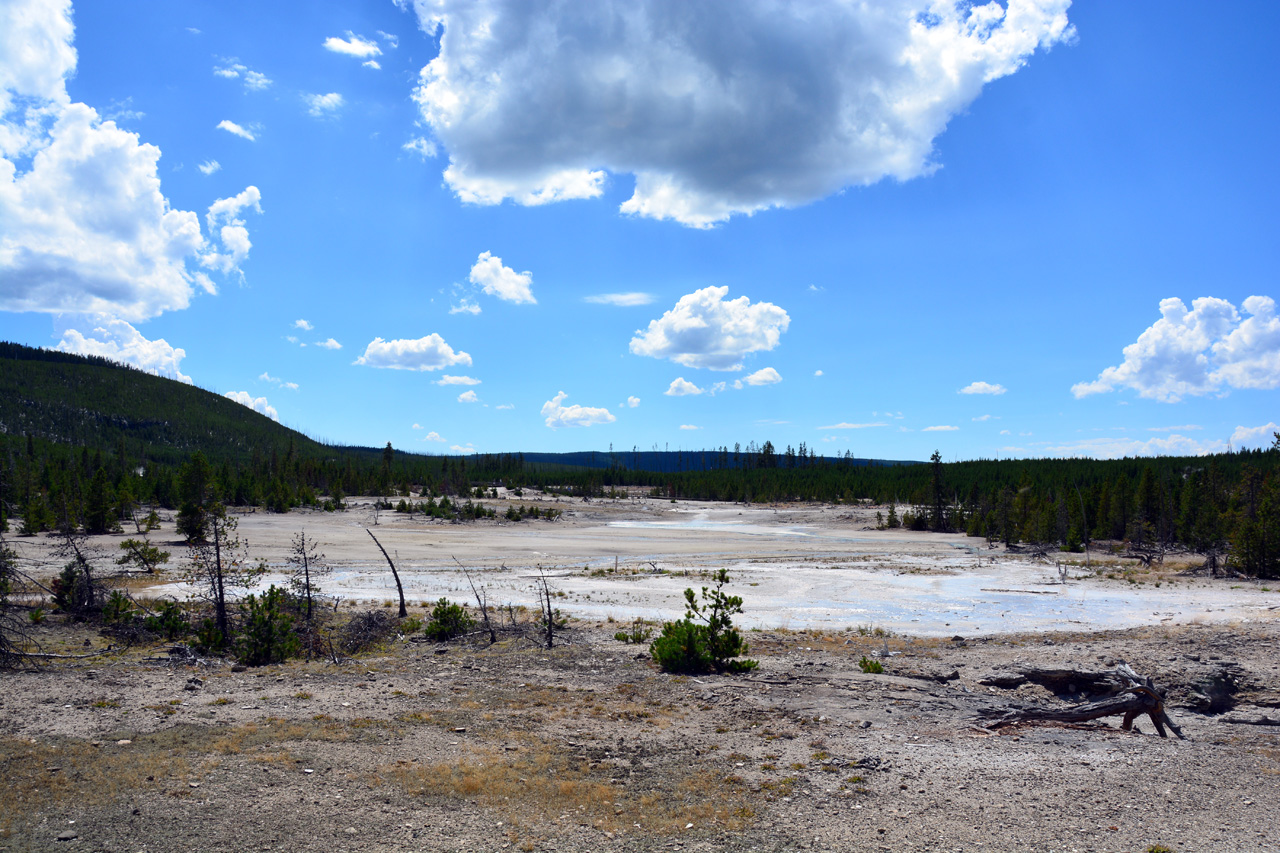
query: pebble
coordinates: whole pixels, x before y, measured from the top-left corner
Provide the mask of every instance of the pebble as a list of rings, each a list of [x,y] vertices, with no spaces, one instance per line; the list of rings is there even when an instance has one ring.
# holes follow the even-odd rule
[[[69,841],[78,838],[78,833],[72,830],[65,830],[57,836],[57,841]]]

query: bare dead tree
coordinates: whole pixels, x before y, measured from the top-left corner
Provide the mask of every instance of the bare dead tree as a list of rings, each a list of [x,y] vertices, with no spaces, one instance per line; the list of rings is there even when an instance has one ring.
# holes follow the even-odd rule
[[[469,570],[454,556],[450,555],[463,571],[476,598],[485,629],[489,633],[491,645],[497,643],[496,632],[491,622],[487,602],[487,590],[478,589]]]
[[[538,595],[541,614],[542,627],[545,633],[545,641],[547,650],[553,648],[554,642],[554,633],[556,625],[555,611],[552,605],[552,595],[549,587],[548,578],[543,569],[540,565],[538,569],[539,574],[535,581],[535,591]]]
[[[374,541],[388,563],[397,587],[399,598],[399,618],[403,619],[407,617],[407,610],[403,588],[401,581],[394,563],[391,558],[371,530],[366,527],[366,531]]]
[[[19,668],[27,664],[33,644],[26,629],[26,625],[9,599],[19,578],[16,553],[7,546],[0,531],[0,670]]]

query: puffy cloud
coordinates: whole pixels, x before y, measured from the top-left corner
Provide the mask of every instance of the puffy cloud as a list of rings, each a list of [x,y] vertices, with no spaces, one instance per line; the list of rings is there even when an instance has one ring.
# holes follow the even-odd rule
[[[247,228],[241,215],[247,208],[261,214],[260,192],[256,186],[250,186],[235,196],[217,200],[209,208],[205,218],[210,232],[217,235],[225,251],[212,250],[201,256],[201,263],[205,266],[227,273],[241,274],[240,265],[247,257],[251,247]]]
[[[481,380],[470,377],[465,375],[457,376],[445,374],[434,383],[441,386],[458,385],[474,385],[481,384]]]
[[[541,412],[547,426],[553,429],[564,427],[583,427],[614,422],[617,418],[606,408],[593,408],[576,405],[564,406],[563,401],[569,396],[562,390],[551,400],[544,403]]]
[[[449,312],[451,314],[469,314],[476,315],[482,312],[481,307],[476,303],[472,302],[465,298],[463,298],[458,305],[451,305]]]
[[[414,423],[411,428],[414,430],[420,430],[424,428],[419,424],[417,423]]]
[[[255,398],[246,391],[232,391],[224,394],[224,396],[274,420],[279,422],[278,411],[270,405],[265,397],[259,397]]]
[[[769,302],[751,303],[747,296],[725,301],[729,288],[710,286],[681,297],[674,308],[650,323],[647,330],[638,330],[630,343],[630,351],[638,355],[669,359],[683,366],[725,371],[742,369],[742,359],[751,352],[772,350],[779,342],[781,333],[789,327],[790,318],[785,310]]]
[[[1033,53],[1074,36],[1065,14],[1070,0],[1009,0],[1006,7],[949,0],[896,0],[851,4],[784,4],[761,0],[733,4],[731,14],[711,14],[699,4],[602,1],[589,4],[530,4],[515,0],[421,0],[415,4],[423,30],[441,36],[439,55],[424,68],[415,94],[422,116],[451,156],[444,179],[464,201],[493,204],[509,198],[523,204],[600,195],[607,171],[634,174],[634,192],[621,211],[705,228],[736,213],[804,204],[850,186],[870,184],[887,177],[905,180],[935,171],[934,139],[979,96],[984,84],[1017,71]]]
[[[1276,442],[1276,433],[1280,433],[1280,426],[1274,422],[1270,422],[1262,426],[1254,427],[1237,426],[1230,439],[1232,446],[1239,448],[1248,447],[1253,448],[1269,448]]]
[[[412,139],[402,145],[402,149],[409,152],[417,154],[425,160],[434,158],[439,155],[435,143],[420,136]]]
[[[1233,388],[1268,389],[1280,388],[1280,317],[1276,316],[1276,302],[1270,297],[1252,296],[1245,299],[1242,305],[1243,311],[1251,316],[1212,346],[1212,356],[1217,369],[1212,379]]]
[[[215,160],[208,160],[197,165],[198,170],[205,175],[212,175],[221,169],[221,166],[219,162]]]
[[[1145,441],[1121,437],[1106,437],[1059,444],[1044,444],[1044,451],[1055,456],[1076,457],[1088,457],[1110,459],[1143,456],[1201,456],[1227,451],[1226,443],[1217,439],[1201,441],[1175,434],[1167,437],[1156,437]]]
[[[214,69],[213,73],[217,76],[228,79],[241,79],[247,91],[260,91],[269,87],[273,81],[260,72],[251,70],[234,58],[230,58],[220,62]]]
[[[495,407],[498,410],[512,410],[515,408],[514,404],[501,404]]]
[[[329,37],[323,43],[323,47],[329,51],[357,58],[366,59],[383,54],[381,48],[373,41],[347,31],[347,40],[336,37]]]
[[[442,443],[447,440],[434,431],[430,431],[423,437],[422,441],[440,442]]]
[[[337,350],[342,348],[342,345],[333,338],[331,337],[324,341],[316,343],[316,346],[331,350]]]
[[[678,377],[671,382],[669,388],[663,394],[667,396],[682,396],[699,395],[704,393],[704,389],[700,388],[682,377]]]
[[[72,45],[74,34],[70,0],[15,0],[0,6],[0,117],[9,112],[16,98],[29,97],[62,105],[69,103],[64,81],[75,71],[78,56]],[[15,136],[21,136],[21,128],[5,128],[0,137],[0,152],[14,153]]]
[[[292,390],[299,390],[299,385],[294,382],[287,382],[280,378],[271,376],[266,370],[257,377],[261,381],[269,382],[278,386]]]
[[[256,141],[256,134],[251,130],[232,121],[223,119],[216,127],[223,130],[250,141]]]
[[[1140,334],[1136,342],[1124,347],[1122,364],[1104,369],[1095,381],[1073,384],[1071,391],[1077,398],[1127,388],[1137,391],[1140,397],[1175,403],[1184,397],[1223,393],[1228,389],[1272,389],[1280,387],[1280,320],[1275,313],[1275,302],[1271,297],[1251,296],[1241,306],[1249,318],[1242,320],[1234,304],[1211,296],[1193,300],[1190,312],[1180,298],[1170,298],[1160,301],[1161,318]]]
[[[459,453],[466,453],[468,454],[476,452],[474,447],[469,443],[466,445],[461,445],[455,444],[450,446],[450,450]]]
[[[305,331],[310,331],[314,329],[314,325],[305,319],[294,320],[293,327]]]
[[[952,425],[936,425],[934,426],[929,426],[922,429],[923,432],[940,432],[955,431],[959,430],[959,427]]]
[[[678,428],[681,430],[688,431],[692,431],[702,429],[699,426],[690,424],[683,424]]]
[[[820,377],[824,375],[824,371],[820,369],[816,370],[813,375],[816,377]]]
[[[975,381],[956,392],[960,394],[971,395],[1001,395],[1006,393],[1007,389],[1003,386],[999,384],[994,384],[983,381]]]
[[[653,294],[641,292],[627,292],[625,293],[611,293],[591,295],[584,297],[585,302],[596,304],[604,304],[624,307],[641,306],[653,303]]]
[[[471,356],[465,352],[455,352],[439,334],[433,333],[420,339],[400,339],[387,341],[378,336],[369,343],[364,354],[356,360],[353,364],[382,368],[422,371],[431,371],[459,364],[471,366]]]
[[[188,267],[188,260],[202,262],[209,250],[196,213],[172,209],[161,190],[158,172],[159,149],[102,117],[88,105],[70,102],[64,80],[76,70],[69,3],[16,1],[0,7],[0,310],[107,315],[134,322],[188,306],[196,287],[212,293],[217,289],[205,273]]]
[[[633,396],[628,396],[626,403],[627,407],[632,408],[638,407],[641,401],[640,398]]]
[[[816,427],[820,430],[847,429],[862,429],[889,426],[884,422],[858,423],[841,422],[839,423]]]
[[[474,403],[479,402],[478,396],[474,390],[468,390],[458,395],[457,402],[464,403]]]
[[[93,325],[87,336],[74,329],[67,329],[54,349],[75,354],[99,356],[136,367],[151,374],[172,378],[188,384],[193,383],[191,378],[180,371],[180,362],[186,356],[185,349],[172,347],[165,339],[148,340],[127,321],[101,316],[87,320]]]
[[[772,367],[767,367],[750,374],[741,381],[748,385],[757,386],[776,384],[781,382],[782,378],[778,372]]]
[[[469,280],[482,289],[485,293],[513,303],[537,303],[531,291],[532,274],[527,271],[518,273],[511,268],[503,265],[501,259],[486,251],[481,253],[470,271]]]
[[[327,117],[331,116],[344,105],[344,99],[341,94],[332,92],[325,94],[303,94],[302,98],[308,109],[308,113],[314,117]]]

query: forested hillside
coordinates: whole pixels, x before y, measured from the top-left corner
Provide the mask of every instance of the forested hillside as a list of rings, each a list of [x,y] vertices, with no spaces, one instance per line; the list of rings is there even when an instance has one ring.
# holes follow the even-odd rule
[[[1201,457],[1110,459],[977,460],[945,464],[935,455],[932,464],[817,456],[811,447],[777,448],[768,440],[700,451],[651,451],[425,456],[383,448],[325,446],[217,394],[101,360],[0,343],[0,525],[29,534],[60,528],[101,532],[129,522],[145,504],[178,509],[198,490],[201,499],[284,512],[301,504],[340,509],[345,495],[374,494],[449,518],[486,517],[477,506],[434,500],[447,497],[482,500],[496,486],[550,490],[583,497],[608,496],[623,487],[640,487],[657,496],[688,500],[862,502],[884,505],[883,525],[967,533],[1005,542],[1075,550],[1092,540],[1111,540],[1148,555],[1182,548],[1255,575],[1280,576],[1280,435],[1273,448]]]

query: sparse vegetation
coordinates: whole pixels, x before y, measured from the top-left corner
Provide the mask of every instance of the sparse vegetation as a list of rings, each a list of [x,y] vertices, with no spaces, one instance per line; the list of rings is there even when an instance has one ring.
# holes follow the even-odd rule
[[[748,652],[748,647],[732,624],[732,616],[742,613],[742,598],[724,593],[723,589],[730,579],[727,570],[721,569],[713,574],[714,588],[701,587],[701,604],[691,587],[685,590],[686,614],[683,620],[664,624],[662,634],[649,646],[652,657],[664,671],[691,674],[727,671],[741,674],[757,667],[757,661],[738,658]]]
[[[442,597],[436,603],[431,612],[430,618],[425,627],[424,632],[427,638],[439,642],[451,640],[472,630],[475,625],[475,621],[463,606],[453,603]]]

